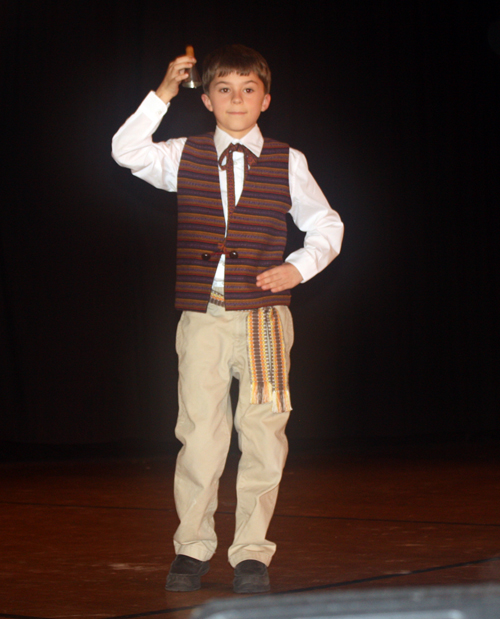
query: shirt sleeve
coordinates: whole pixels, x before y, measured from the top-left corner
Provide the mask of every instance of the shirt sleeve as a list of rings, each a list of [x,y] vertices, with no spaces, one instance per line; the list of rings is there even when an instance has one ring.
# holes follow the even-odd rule
[[[331,208],[326,198],[309,170],[305,156],[300,152],[294,149],[290,149],[289,164],[289,179],[292,204],[290,212],[294,222],[300,230],[306,232],[303,247],[289,255],[285,260],[297,267],[303,278],[302,283],[306,282],[326,267],[340,252],[342,242],[344,227],[338,213]]]
[[[133,175],[138,177],[158,188],[173,192],[177,191],[177,175],[183,149],[187,138],[170,139],[166,142],[153,143],[152,136],[157,129],[169,107],[154,92],[150,92],[133,115],[131,115],[114,136],[112,142],[112,156],[119,165],[130,169]]]

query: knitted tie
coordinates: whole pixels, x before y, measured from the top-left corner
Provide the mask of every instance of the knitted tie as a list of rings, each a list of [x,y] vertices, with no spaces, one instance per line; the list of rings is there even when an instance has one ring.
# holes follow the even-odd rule
[[[257,160],[257,157],[248,148],[241,144],[230,144],[222,153],[219,159],[219,165],[222,170],[226,170],[227,186],[228,214],[228,223],[235,208],[235,190],[234,173],[233,152],[237,151],[244,153],[244,169],[245,179],[248,168],[254,164]],[[226,158],[226,163],[223,165],[224,158]]]

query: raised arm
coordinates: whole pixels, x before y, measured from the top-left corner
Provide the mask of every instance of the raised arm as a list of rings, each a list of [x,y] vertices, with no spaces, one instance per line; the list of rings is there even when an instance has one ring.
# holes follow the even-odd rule
[[[180,84],[187,77],[186,69],[190,68],[196,61],[193,56],[180,56],[170,63],[165,76],[157,91],[149,93],[137,110],[122,126],[114,136],[112,142],[112,156],[119,165],[130,169],[134,175],[158,188],[170,191],[177,191],[177,174],[182,151],[185,144],[186,138],[171,139],[166,142],[153,142],[152,136],[157,129],[169,107],[171,101],[178,93]]]

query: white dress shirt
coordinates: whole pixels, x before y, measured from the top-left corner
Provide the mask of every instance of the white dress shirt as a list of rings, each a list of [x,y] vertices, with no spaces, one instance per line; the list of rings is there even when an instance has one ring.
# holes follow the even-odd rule
[[[292,206],[289,212],[298,228],[306,233],[303,247],[290,254],[286,259],[300,271],[304,283],[322,270],[339,254],[343,236],[343,225],[337,212],[330,207],[324,195],[308,169],[306,158],[300,151],[290,148],[289,159],[289,183]],[[112,156],[119,165],[131,169],[133,174],[158,188],[173,192],[177,192],[177,176],[183,149],[187,138],[170,139],[166,142],[153,142],[152,137],[171,104],[165,104],[154,92],[150,92],[137,110],[124,124],[113,137]],[[213,136],[218,158],[230,143],[240,143],[247,147],[258,157],[262,151],[264,140],[257,125],[241,139],[236,139],[217,127]],[[237,204],[243,190],[244,174],[244,154],[236,151],[233,156],[235,183],[235,198]],[[226,171],[219,168],[219,172],[222,202],[227,230],[227,192]],[[223,288],[225,257],[222,254],[215,276],[214,285]]]

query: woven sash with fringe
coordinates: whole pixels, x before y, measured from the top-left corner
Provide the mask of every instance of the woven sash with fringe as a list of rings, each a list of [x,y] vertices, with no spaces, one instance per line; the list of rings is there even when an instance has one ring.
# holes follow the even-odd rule
[[[286,356],[281,322],[277,309],[271,306],[249,311],[247,322],[247,339],[249,362],[251,378],[251,404],[259,404],[272,402],[272,412],[277,413],[292,411],[288,382],[288,374],[286,366]]]

